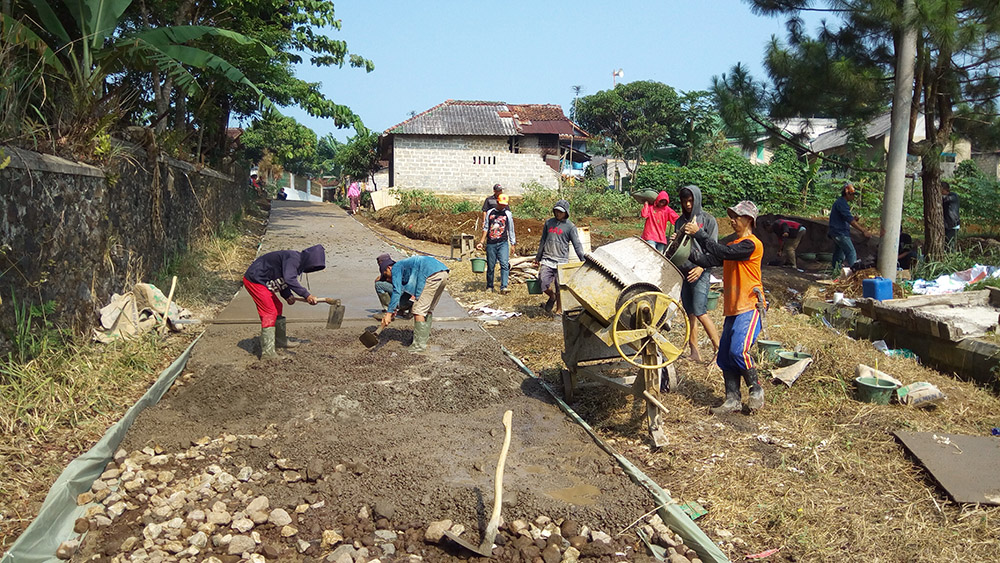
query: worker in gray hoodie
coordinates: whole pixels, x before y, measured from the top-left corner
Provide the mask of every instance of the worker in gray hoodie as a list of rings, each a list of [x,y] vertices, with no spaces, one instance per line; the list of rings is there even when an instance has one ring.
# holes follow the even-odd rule
[[[572,243],[577,256],[582,260],[584,256],[584,250],[576,227],[569,219],[569,204],[567,200],[558,200],[553,207],[553,218],[548,219],[543,226],[539,247],[534,260],[539,269],[539,280],[544,292],[550,299],[541,307],[547,312],[557,314],[561,313],[561,304],[558,298],[558,288],[554,286],[558,265],[568,263],[569,253],[569,244]]]
[[[687,314],[690,328],[690,341],[691,359],[698,363],[702,361],[697,344],[697,327],[696,320],[703,326],[715,349],[718,350],[720,339],[718,332],[711,318],[707,313],[707,301],[711,276],[711,268],[720,264],[706,251],[696,239],[692,238],[690,256],[680,269],[685,278],[681,290],[682,306]],[[715,242],[718,238],[718,228],[716,220],[711,214],[704,211],[702,207],[702,193],[696,185],[689,185],[681,188],[679,193],[682,213],[675,223],[676,233],[682,233],[685,225],[690,222],[694,222]]]

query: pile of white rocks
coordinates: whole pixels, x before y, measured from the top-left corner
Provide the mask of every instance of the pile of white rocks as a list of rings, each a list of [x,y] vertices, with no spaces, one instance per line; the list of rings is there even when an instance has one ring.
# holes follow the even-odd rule
[[[684,544],[684,540],[665,525],[659,515],[655,514],[647,520],[647,524],[643,527],[648,537],[653,539],[653,542],[667,549],[668,563],[703,563],[696,552]]]

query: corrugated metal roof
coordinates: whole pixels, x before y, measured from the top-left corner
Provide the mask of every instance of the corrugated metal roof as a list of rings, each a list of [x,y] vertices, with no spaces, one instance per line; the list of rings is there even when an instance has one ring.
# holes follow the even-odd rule
[[[819,135],[811,144],[811,148],[814,152],[818,152],[842,146],[847,143],[848,137],[848,132],[844,129],[836,129]],[[865,124],[865,137],[869,139],[875,137],[888,134],[890,130],[891,120],[891,113],[887,113],[877,117]]]
[[[508,106],[501,102],[467,101],[449,100],[386,130],[383,134],[451,135],[514,136],[519,134],[513,117],[501,117],[501,112],[510,112]]]

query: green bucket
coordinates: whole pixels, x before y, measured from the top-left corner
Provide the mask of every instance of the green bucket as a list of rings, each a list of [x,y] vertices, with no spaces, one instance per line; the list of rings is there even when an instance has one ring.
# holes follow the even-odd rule
[[[707,301],[706,310],[714,310],[717,308],[719,300],[721,293],[716,291],[709,291],[707,295]]]
[[[777,362],[778,358],[777,353],[782,344],[778,341],[762,340],[758,340],[756,343],[759,351],[767,361],[773,362]]]
[[[473,258],[469,261],[471,262],[472,270],[475,273],[484,273],[486,269],[486,260],[482,258]]]
[[[538,279],[526,279],[525,284],[529,294],[539,294],[543,293],[540,280]]]
[[[801,360],[813,357],[809,354],[787,350],[779,350],[776,352],[777,358],[777,364],[781,367],[789,366]]]
[[[888,380],[871,377],[857,377],[855,380],[858,400],[864,402],[883,405],[888,405],[890,401],[891,397],[898,385]]]

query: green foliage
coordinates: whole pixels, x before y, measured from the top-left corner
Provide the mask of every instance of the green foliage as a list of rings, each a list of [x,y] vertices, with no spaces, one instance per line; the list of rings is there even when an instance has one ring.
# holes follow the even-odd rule
[[[604,153],[628,161],[640,159],[643,153],[666,144],[684,145],[683,120],[680,97],[672,87],[653,81],[637,81],[618,85],[614,89],[579,98],[576,104],[576,115],[581,126],[595,136],[595,142],[602,143]]]
[[[516,216],[523,216],[542,220],[551,215],[551,210],[555,203],[559,198],[558,192],[546,188],[537,182],[531,182],[522,184],[522,194],[520,202],[513,211]]]
[[[451,212],[455,214],[460,214],[475,211],[477,208],[476,204],[471,201],[467,200],[459,200],[461,201],[454,202],[451,206]]]
[[[579,186],[562,188],[561,194],[557,191],[548,189],[535,182],[522,184],[523,193],[521,201],[513,211],[518,216],[544,220],[552,216],[552,208],[558,199],[566,199],[570,204],[570,216],[587,216],[611,219],[636,216],[638,208],[635,200],[628,195],[614,190],[607,190],[603,179],[596,179]]]
[[[23,364],[59,346],[65,336],[46,318],[56,311],[56,303],[52,300],[39,305],[32,305],[22,301],[20,302],[12,295],[11,304],[14,311],[15,326],[9,335],[13,349],[8,355],[8,361]]]
[[[425,213],[445,208],[442,200],[433,193],[425,190],[415,189],[410,190],[394,190],[394,192],[399,198],[400,202],[399,206],[407,212]]]
[[[286,170],[295,174],[305,174],[317,172],[319,168],[317,153],[317,136],[311,129],[299,123],[293,118],[274,112],[267,112],[262,119],[256,120],[243,134],[240,139],[245,148],[245,157],[252,162],[260,161],[266,151],[274,155],[274,160]]]
[[[951,182],[951,190],[960,197],[961,213],[963,220],[974,219],[979,224],[987,228],[988,232],[997,232],[997,226],[1000,226],[1000,182],[991,179],[981,172],[972,160],[967,160],[959,163],[954,177]]]
[[[721,152],[712,159],[692,162],[686,167],[664,164],[649,165],[640,170],[633,186],[636,191],[651,189],[658,191],[664,190],[675,196],[682,186],[692,184],[697,185],[702,191],[704,208],[719,211],[744,199],[754,201],[763,212],[786,212],[800,206],[801,190],[806,178],[806,165],[798,159],[791,149],[782,146],[777,152],[769,165],[753,165],[734,148]]]
[[[334,159],[340,168],[342,173],[357,180],[367,179],[379,170],[378,153],[378,141],[379,133],[365,130],[350,138],[346,144],[339,147]]]
[[[917,265],[912,271],[913,279],[919,279],[932,280],[942,275],[950,274],[968,269],[978,264],[995,265],[1000,264],[1000,251],[996,247],[979,245],[968,247],[960,251],[946,253],[935,260],[927,260]],[[976,288],[982,289],[988,283],[981,286],[969,286],[966,290]]]

